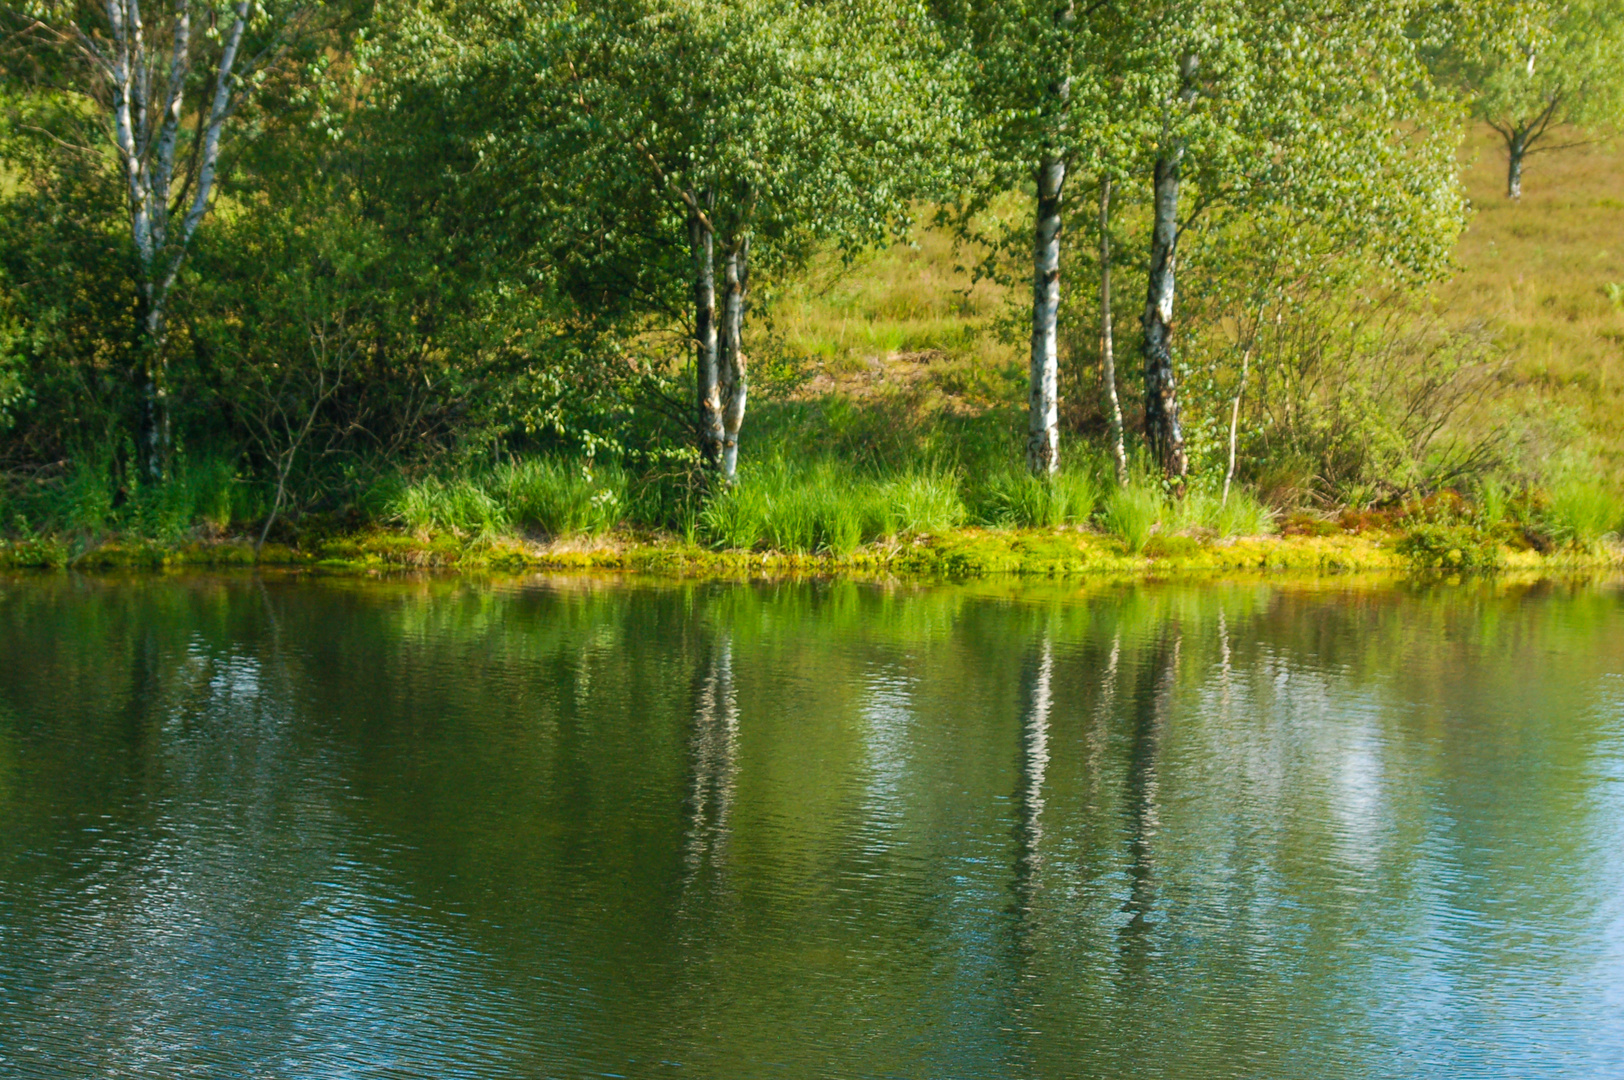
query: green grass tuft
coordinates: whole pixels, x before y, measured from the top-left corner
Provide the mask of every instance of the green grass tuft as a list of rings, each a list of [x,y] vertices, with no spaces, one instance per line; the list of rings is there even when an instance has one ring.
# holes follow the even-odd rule
[[[619,466],[572,462],[556,459],[529,458],[499,466],[489,480],[489,490],[505,511],[508,521],[516,527],[536,529],[550,536],[601,535],[622,521],[627,504],[627,478]]]
[[[914,470],[879,480],[832,461],[821,461],[808,466],[792,466],[778,459],[755,466],[742,468],[737,485],[710,498],[699,515],[698,531],[713,546],[728,549],[772,549],[786,552],[847,554],[862,544],[899,533],[941,532],[964,522],[967,514],[954,476],[941,471]]]
[[[1610,490],[1596,481],[1585,478],[1570,476],[1554,482],[1549,489],[1549,500],[1541,517],[1547,530],[1556,540],[1582,547],[1592,547],[1606,535],[1619,530],[1624,524],[1624,503]]]
[[[1142,484],[1133,484],[1113,491],[1105,500],[1100,515],[1100,523],[1106,531],[1118,537],[1130,553],[1137,553],[1144,549],[1157,525],[1168,515],[1169,510],[1166,498],[1158,489]]]

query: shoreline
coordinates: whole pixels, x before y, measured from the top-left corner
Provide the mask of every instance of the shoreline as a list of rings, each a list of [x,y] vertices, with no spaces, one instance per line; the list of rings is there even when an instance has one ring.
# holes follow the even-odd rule
[[[1403,534],[1383,532],[1206,539],[1177,535],[1153,537],[1139,553],[1128,552],[1116,537],[1081,529],[1011,530],[973,528],[875,542],[843,555],[709,549],[668,537],[613,535],[544,541],[513,537],[470,539],[447,535],[425,537],[392,530],[368,530],[266,545],[257,558],[247,537],[194,538],[170,543],[114,538],[96,542],[74,537],[0,541],[0,570],[82,571],[196,569],[258,567],[329,574],[369,575],[418,571],[461,573],[544,571],[592,571],[725,579],[786,576],[958,580],[997,577],[1053,578],[1142,578],[1236,576],[1282,573],[1317,575],[1381,572],[1434,577],[1463,572],[1460,566],[1419,567],[1399,549]],[[1501,547],[1498,571],[1527,573],[1614,570],[1624,568],[1624,547],[1603,544],[1588,551],[1564,550],[1547,554]]]

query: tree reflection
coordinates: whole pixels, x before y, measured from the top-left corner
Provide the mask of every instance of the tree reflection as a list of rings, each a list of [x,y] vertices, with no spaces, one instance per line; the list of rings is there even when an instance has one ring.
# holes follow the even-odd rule
[[[1046,630],[1036,655],[1023,680],[1023,701],[1015,807],[1015,830],[1016,848],[1014,890],[1017,921],[1024,924],[1032,918],[1036,894],[1041,889],[1043,789],[1050,756],[1049,748],[1054,669],[1053,644]]]
[[[719,867],[728,834],[737,765],[738,709],[734,678],[731,634],[723,629],[709,654],[706,666],[696,679],[692,729],[688,746],[691,775],[688,789],[684,843],[685,884],[691,885],[704,866]]]
[[[1129,895],[1120,910],[1130,916],[1121,931],[1120,943],[1124,976],[1131,977],[1140,973],[1153,947],[1151,934],[1157,889],[1154,840],[1158,827],[1158,759],[1160,746],[1172,707],[1182,639],[1178,625],[1164,625],[1142,658],[1133,695],[1124,806],[1129,852]]]

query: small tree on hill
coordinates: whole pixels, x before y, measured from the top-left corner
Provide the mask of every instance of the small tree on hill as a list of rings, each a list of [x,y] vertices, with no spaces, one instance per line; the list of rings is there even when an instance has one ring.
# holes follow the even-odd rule
[[[1624,106],[1624,5],[1615,0],[1579,0],[1569,3],[1540,2],[1517,8],[1516,16],[1493,27],[1490,41],[1458,41],[1446,52],[1445,69],[1467,94],[1473,115],[1488,124],[1504,143],[1507,161],[1507,198],[1520,199],[1527,156],[1574,146],[1576,141],[1556,141],[1555,132],[1566,126],[1614,127]]]

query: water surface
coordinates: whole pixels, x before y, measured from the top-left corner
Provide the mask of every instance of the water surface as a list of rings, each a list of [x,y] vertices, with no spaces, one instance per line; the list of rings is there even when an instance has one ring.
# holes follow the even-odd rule
[[[90,579],[56,576],[0,580],[0,1077],[268,1077],[1624,1077],[1624,592],[1619,583],[1010,587],[650,584],[575,578],[374,583],[216,577]]]

